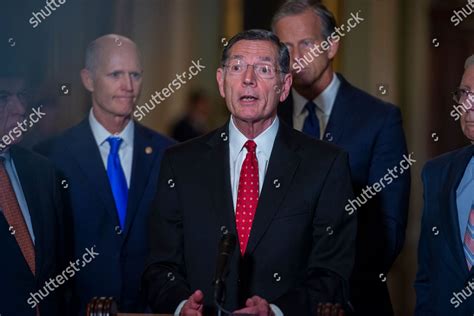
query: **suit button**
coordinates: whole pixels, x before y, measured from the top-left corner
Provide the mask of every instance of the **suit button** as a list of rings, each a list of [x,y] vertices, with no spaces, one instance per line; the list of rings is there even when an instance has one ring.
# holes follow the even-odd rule
[[[169,188],[173,188],[175,187],[175,183],[173,179],[171,178],[169,178],[167,183],[168,183]]]
[[[175,277],[173,273],[171,272],[170,271],[167,275],[167,276],[170,281],[174,281],[175,279]]]
[[[115,231],[117,235],[121,235],[122,233],[122,228],[121,230],[120,226],[116,225],[118,226],[115,226]]]
[[[280,282],[281,280],[281,275],[280,277],[279,273],[275,272],[273,275],[273,277],[276,282]]]

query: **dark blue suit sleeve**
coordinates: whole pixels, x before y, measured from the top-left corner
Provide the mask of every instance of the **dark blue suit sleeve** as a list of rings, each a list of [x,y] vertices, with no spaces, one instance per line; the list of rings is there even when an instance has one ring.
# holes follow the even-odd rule
[[[386,235],[384,239],[388,242],[384,250],[383,269],[388,271],[403,247],[407,222],[407,218],[410,187],[410,171],[400,169],[400,161],[404,160],[404,157],[408,157],[404,132],[403,133],[401,114],[398,108],[392,107],[386,118],[381,130],[376,140],[369,172],[369,186],[374,183],[378,182],[388,174],[388,168],[393,170],[396,166],[398,170],[393,171],[394,181],[385,187],[378,195],[380,203],[383,220],[383,230]]]
[[[179,184],[174,177],[170,161],[168,154],[165,153],[161,166],[156,197],[152,205],[149,226],[150,254],[146,270],[142,279],[142,286],[149,304],[153,312],[166,313],[173,313],[181,301],[187,299],[191,294],[186,278],[186,274],[184,266],[183,243],[183,226],[181,213],[179,208],[178,189]]]
[[[422,176],[424,191],[423,198],[424,196],[424,206],[421,224],[421,230],[418,248],[418,269],[415,282],[416,300],[415,316],[433,315],[434,313],[431,308],[432,303],[431,302],[430,291],[431,285],[429,269],[428,268],[431,261],[431,254],[429,246],[428,239],[432,233],[428,220],[429,215],[428,212],[431,206],[429,202],[429,194],[431,194],[428,189],[429,183],[426,168],[423,171]]]

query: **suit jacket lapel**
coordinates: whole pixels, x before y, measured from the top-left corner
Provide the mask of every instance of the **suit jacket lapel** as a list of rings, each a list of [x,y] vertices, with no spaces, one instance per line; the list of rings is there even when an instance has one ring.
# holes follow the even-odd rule
[[[141,205],[143,195],[150,181],[154,177],[150,177],[150,173],[158,157],[161,153],[161,148],[152,145],[152,135],[147,132],[147,130],[137,123],[135,123],[133,156],[132,169],[128,201],[125,229],[125,235],[126,235],[133,223],[136,214]]]
[[[215,170],[211,184],[211,192],[215,210],[218,221],[219,228],[222,233],[228,232],[237,236],[231,186],[230,176],[229,155],[229,142],[228,121],[224,126],[216,131],[211,137],[207,143],[212,147],[209,158],[207,162],[209,165],[209,170]]]
[[[448,172],[448,177],[444,193],[443,199],[449,201],[448,210],[441,209],[441,214],[442,222],[445,222],[447,231],[445,235],[450,249],[459,267],[459,271],[462,271],[465,276],[468,272],[468,269],[463,248],[463,244],[459,236],[460,227],[458,219],[458,214],[456,198],[456,191],[465,171],[466,167],[472,156],[473,152],[473,145],[460,151],[455,158],[450,164]]]
[[[284,123],[280,122],[279,130],[277,134],[263,185],[253,223],[248,243],[246,250],[246,254],[250,254],[254,251],[265,232],[269,227],[274,216],[277,212],[291,184],[293,176],[300,162],[300,157],[295,153],[296,147],[291,141],[289,136],[290,130]]]
[[[337,75],[341,82],[340,86],[337,93],[336,97],[323,138],[323,139],[331,142],[337,144],[340,138],[343,133],[344,127],[346,126],[345,121],[349,116],[350,110],[349,108],[352,96],[350,84],[340,75]]]
[[[72,135],[71,141],[69,144],[69,148],[73,156],[88,180],[90,185],[97,194],[110,216],[119,224],[116,208],[105,167],[102,160],[99,149],[93,136],[87,117],[80,124]]]
[[[43,218],[41,210],[43,206],[39,198],[41,195],[41,188],[37,185],[41,183],[41,179],[36,178],[35,166],[29,163],[27,159],[21,151],[14,145],[11,149],[11,154],[27,205],[30,214],[35,240],[35,257],[36,273],[35,277],[41,275],[44,249],[43,234]]]

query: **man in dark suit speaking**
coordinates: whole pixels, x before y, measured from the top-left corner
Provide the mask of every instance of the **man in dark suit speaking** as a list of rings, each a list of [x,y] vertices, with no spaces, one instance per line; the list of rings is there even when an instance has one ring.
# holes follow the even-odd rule
[[[377,194],[367,197],[364,193],[388,174],[407,156],[407,152],[400,111],[397,107],[376,98],[353,86],[341,75],[334,72],[331,62],[338,52],[339,42],[345,36],[351,36],[348,29],[354,29],[360,23],[365,23],[361,12],[351,14],[345,23],[338,26],[332,13],[318,1],[287,1],[274,15],[272,27],[282,42],[286,44],[290,51],[293,79],[293,88],[291,94],[279,107],[279,114],[282,120],[295,128],[315,138],[325,140],[339,146],[348,152],[354,191],[357,198],[348,202],[347,210],[358,213],[358,231],[354,271],[351,277],[352,301],[357,315],[364,316],[375,312],[388,316],[393,314],[387,284],[384,279],[404,245],[410,187],[410,171],[394,174],[392,181]]]
[[[352,195],[347,155],[336,147],[311,138],[286,126],[277,118],[277,105],[287,97],[291,86],[288,50],[273,33],[261,30],[249,30],[234,36],[224,50],[217,78],[220,93],[232,115],[225,125],[209,134],[169,149],[165,154],[159,180],[157,198],[153,204],[150,222],[151,251],[150,260],[143,278],[143,286],[152,309],[157,312],[174,312],[181,315],[201,315],[214,301],[212,285],[220,237],[227,233],[238,235],[237,248],[231,258],[224,309],[255,315],[315,315],[318,303],[345,303],[348,278],[352,269],[357,218],[344,210],[345,203]]]
[[[31,114],[26,117],[27,94],[24,80],[17,72],[0,73],[0,225],[0,251],[1,255],[0,282],[0,315],[18,315],[27,316],[48,315],[55,316],[64,315],[65,311],[60,309],[65,302],[63,294],[68,285],[64,284],[55,289],[51,287],[51,281],[55,282],[57,276],[61,277],[61,270],[65,268],[66,253],[62,203],[59,182],[52,164],[44,158],[17,145],[23,134],[39,120]]]
[[[474,91],[474,54],[466,60],[465,71],[460,84],[454,95],[456,103],[463,108],[461,120],[462,131],[471,144],[465,147],[442,155],[426,163],[422,173],[424,192],[424,203],[418,252],[418,269],[415,283],[416,297],[415,316],[439,316],[450,315],[457,316],[472,315],[474,308],[474,300],[472,296],[474,292],[474,222],[474,144]]]
[[[161,158],[164,151],[172,142],[168,139],[132,120],[131,116],[140,93],[142,82],[142,67],[137,46],[130,39],[117,35],[105,35],[93,41],[87,48],[85,67],[81,72],[81,78],[86,89],[92,93],[92,107],[88,116],[80,123],[56,138],[39,146],[38,150],[52,160],[68,182],[68,198],[73,220],[74,246],[77,258],[88,247],[95,245],[95,250],[101,254],[75,276],[75,292],[79,302],[79,309],[83,310],[93,296],[113,296],[118,302],[121,310],[125,312],[138,312],[144,310],[144,305],[139,298],[139,283],[148,251],[148,244],[145,231],[151,202],[155,195]]]

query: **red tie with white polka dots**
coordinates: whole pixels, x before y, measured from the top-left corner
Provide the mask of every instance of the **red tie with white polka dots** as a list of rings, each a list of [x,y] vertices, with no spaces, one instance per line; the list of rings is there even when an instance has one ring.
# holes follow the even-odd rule
[[[256,143],[252,140],[248,140],[244,146],[247,150],[247,153],[241,169],[237,195],[236,218],[236,225],[239,239],[241,254],[244,255],[250,234],[254,217],[258,202],[259,192],[259,178],[258,161],[256,155]]]

